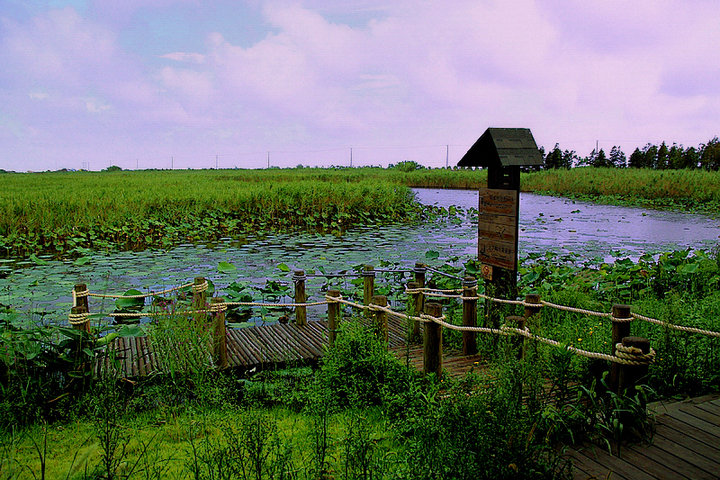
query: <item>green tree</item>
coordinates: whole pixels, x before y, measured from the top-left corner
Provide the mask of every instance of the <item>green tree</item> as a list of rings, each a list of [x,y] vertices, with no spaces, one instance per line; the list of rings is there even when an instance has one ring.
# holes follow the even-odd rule
[[[688,147],[682,154],[682,168],[691,169],[697,169],[700,163],[700,155],[695,147]]]
[[[643,157],[644,155],[643,166],[645,168],[656,168],[657,164],[657,159],[658,147],[649,143],[643,148]]]
[[[630,157],[628,161],[628,167],[633,168],[644,168],[644,162],[645,158],[643,153],[640,149],[636,147]]]
[[[556,169],[561,168],[563,161],[563,156],[562,152],[559,147],[559,144],[556,143],[554,148],[545,156],[544,167],[546,169]]]
[[[619,146],[613,146],[610,153],[609,161],[611,165],[618,168],[625,168],[627,163],[626,155]]]
[[[656,169],[664,170],[669,168],[669,151],[667,146],[665,142],[663,141],[660,146],[657,150],[655,165]]]
[[[674,142],[672,146],[669,150],[668,155],[668,168],[673,169],[679,169],[683,168],[683,148],[681,145],[679,146]]]
[[[593,150],[590,155],[588,159],[588,165],[599,168],[604,167],[611,167],[613,166],[610,161],[607,157],[603,149],[598,150],[600,151]]]
[[[700,163],[702,168],[706,170],[720,170],[720,141],[717,136],[702,146],[700,157]]]

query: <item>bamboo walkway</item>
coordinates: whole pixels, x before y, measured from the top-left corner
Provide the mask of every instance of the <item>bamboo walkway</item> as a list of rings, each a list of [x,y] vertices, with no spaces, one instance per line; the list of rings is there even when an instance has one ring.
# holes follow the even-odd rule
[[[574,466],[573,475],[574,480],[602,479],[631,480],[720,479],[720,395],[716,394],[669,404],[658,404],[650,407],[656,414],[656,430],[650,445],[643,444],[623,445],[620,451],[620,456],[610,455],[606,449],[592,445],[586,445],[569,451],[567,455],[571,458]]]
[[[246,370],[281,367],[292,364],[304,364],[317,362],[322,356],[328,342],[328,327],[326,321],[309,321],[304,327],[291,323],[283,324],[279,323],[240,329],[228,329],[226,335],[229,367],[238,370]],[[111,346],[111,351],[119,361],[119,376],[126,378],[138,378],[160,372],[160,363],[146,337],[117,338]],[[422,346],[405,346],[406,326],[403,320],[391,316],[388,320],[389,334],[389,348],[400,358],[422,370],[423,366],[423,355]],[[444,359],[444,367],[450,375],[461,375],[476,367],[481,360],[479,356],[464,356],[447,352]]]

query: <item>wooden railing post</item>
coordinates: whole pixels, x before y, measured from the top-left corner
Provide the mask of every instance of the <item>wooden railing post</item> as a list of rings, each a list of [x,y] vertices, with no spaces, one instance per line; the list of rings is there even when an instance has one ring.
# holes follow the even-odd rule
[[[88,289],[86,284],[76,284],[74,287],[74,292],[75,304],[71,310],[71,315],[76,315],[89,313]],[[73,323],[73,328],[80,330],[84,330],[85,332],[90,333],[90,321],[86,321],[81,323]],[[83,309],[75,311],[75,306]]]
[[[438,324],[434,322],[427,322],[424,326],[424,352],[423,356],[424,362],[424,374],[435,373],[439,379],[442,372],[442,364],[443,360],[442,355],[442,327]],[[442,305],[435,302],[430,302],[425,305],[427,315],[437,318],[442,317]]]
[[[616,354],[616,344],[621,343],[623,338],[630,336],[630,330],[631,308],[629,305],[615,304],[612,308],[612,355]],[[620,386],[620,365],[613,362],[611,365],[608,380],[610,389],[617,392]]]
[[[192,289],[193,293],[192,304],[192,310],[198,311],[206,309],[206,294],[208,286],[206,279],[203,277],[195,277]],[[198,313],[193,316],[196,322],[205,321],[207,315],[203,313]]]
[[[380,310],[376,310],[375,315],[374,328],[378,337],[384,341],[387,346],[389,338],[388,323],[388,317],[387,312]],[[386,296],[382,295],[375,295],[372,298],[371,304],[386,308],[388,302]]]
[[[365,265],[362,272],[362,276],[364,281],[363,298],[364,305],[369,305],[374,295],[374,286],[375,274],[374,267],[370,265]],[[365,310],[365,317],[370,318],[371,314],[371,310]]]
[[[477,280],[471,276],[466,276],[462,282],[463,290],[463,326],[469,326],[473,327],[477,326]],[[471,331],[463,331],[463,355],[473,355],[477,353],[477,341],[476,336],[477,332]]]
[[[526,320],[534,316],[539,313],[542,307],[542,304],[540,300],[540,296],[537,294],[529,294],[525,296],[524,316]]]
[[[410,293],[409,307],[406,310],[411,311],[413,316],[419,316],[423,311],[423,305],[424,297],[421,291],[417,291]],[[408,341],[412,343],[418,343],[421,341],[420,326],[420,321],[413,321],[412,328]],[[407,283],[407,289],[412,290],[419,290],[420,288],[419,284],[415,281]]]
[[[217,367],[224,369],[229,366],[227,350],[227,339],[226,332],[225,313],[227,308],[224,304],[225,300],[223,297],[216,297],[211,299],[211,303],[210,308],[214,315],[213,330],[212,334],[213,342],[213,359]]]
[[[419,284],[418,288],[422,288],[425,286],[426,274],[427,268],[425,264],[417,262],[413,270],[414,274],[414,278],[415,282]]]
[[[341,304],[338,302],[328,302],[328,334],[329,346],[332,347],[335,342],[341,316]],[[334,289],[328,291],[327,295],[328,297],[339,298],[341,294],[340,290]]]
[[[649,367],[649,363],[639,365],[627,365],[623,364],[619,365],[618,384],[618,393],[622,394],[626,393],[632,396],[638,381],[645,377],[648,373]],[[623,347],[633,347],[637,348],[644,354],[650,353],[650,343],[647,338],[627,336],[622,339],[621,343]]]
[[[296,270],[293,277],[295,293],[294,299],[295,303],[301,304],[306,302],[305,282],[306,278],[304,270]],[[307,315],[305,306],[296,306],[296,324],[299,326],[303,326],[307,324]]]

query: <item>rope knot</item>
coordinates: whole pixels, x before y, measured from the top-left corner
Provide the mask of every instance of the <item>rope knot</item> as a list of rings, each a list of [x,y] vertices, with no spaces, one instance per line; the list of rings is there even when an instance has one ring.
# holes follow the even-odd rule
[[[88,322],[90,314],[87,312],[83,313],[78,313],[74,314],[72,313],[68,315],[68,320],[71,325],[80,325]]]
[[[615,355],[618,359],[623,360],[619,363],[624,363],[630,365],[648,365],[654,362],[656,354],[655,350],[651,348],[647,354],[643,353],[640,348],[631,346],[625,346],[621,343],[617,343],[615,346],[616,350]]]
[[[227,304],[222,302],[217,302],[219,303],[211,303],[210,306],[210,312],[214,313],[218,313],[223,312],[227,310]]]
[[[623,318],[611,317],[613,323],[628,323],[633,321],[634,319],[634,317]]]
[[[204,280],[203,283],[195,284],[192,285],[192,291],[195,293],[199,293],[204,292],[208,290],[208,284],[207,280]]]
[[[342,300],[342,295],[340,295],[336,297],[328,295],[325,295],[325,298],[328,303],[340,303],[340,300]]]

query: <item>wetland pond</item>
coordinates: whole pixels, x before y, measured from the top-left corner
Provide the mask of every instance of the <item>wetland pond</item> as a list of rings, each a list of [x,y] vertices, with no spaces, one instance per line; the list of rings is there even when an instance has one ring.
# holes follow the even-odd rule
[[[381,268],[410,268],[419,260],[435,266],[448,262],[458,265],[476,256],[477,243],[477,216],[466,213],[477,208],[478,194],[473,190],[414,189],[418,200],[424,204],[447,208],[458,207],[461,214],[422,224],[355,228],[340,236],[320,234],[272,234],[240,239],[224,239],[212,245],[180,245],[167,251],[155,250],[128,252],[94,253],[84,265],[40,257],[41,265],[28,261],[4,260],[0,264],[0,303],[52,323],[65,323],[71,304],[70,292],[75,283],[87,283],[91,291],[99,293],[122,293],[132,288],[143,291],[156,290],[185,283],[197,276],[204,276],[212,280],[219,291],[235,281],[255,286],[258,300],[268,278],[291,283],[291,271],[297,269],[329,273],[348,271],[359,265],[368,264]],[[720,219],[704,215],[592,204],[563,198],[522,193],[520,199],[520,256],[550,251],[576,255],[578,260],[610,261],[619,257],[636,258],[643,254],[687,248],[708,250],[720,242]],[[327,280],[313,277],[308,279],[309,302],[321,299],[319,288]],[[91,311],[108,312],[114,310],[114,302],[91,299]],[[237,269],[218,269],[222,261]]]

